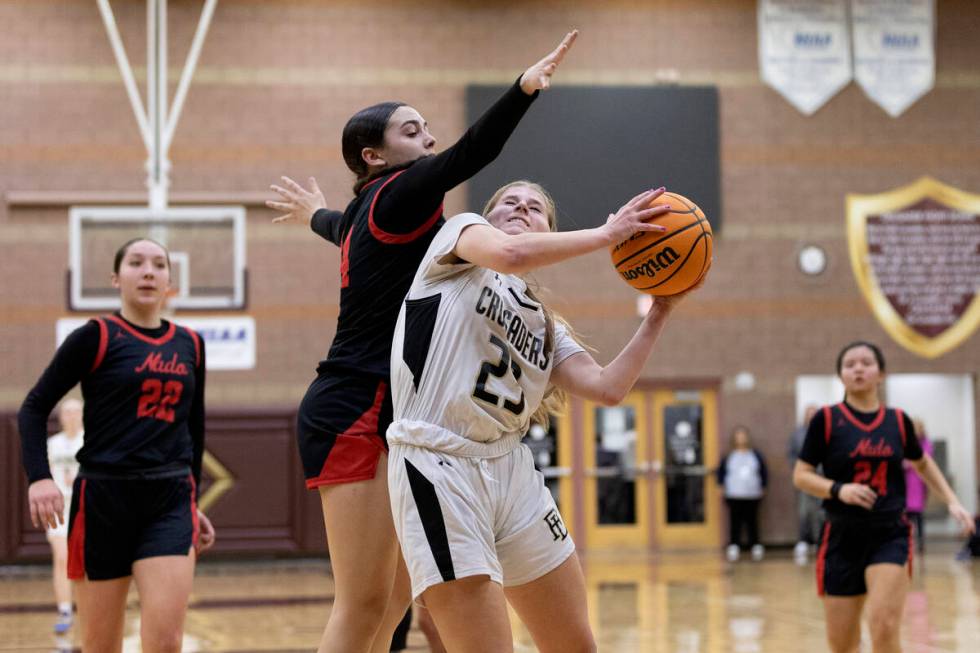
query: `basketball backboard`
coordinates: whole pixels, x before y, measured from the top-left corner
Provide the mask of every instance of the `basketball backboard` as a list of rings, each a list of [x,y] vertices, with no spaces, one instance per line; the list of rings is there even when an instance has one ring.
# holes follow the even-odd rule
[[[153,210],[146,207],[118,207],[74,206],[69,211],[69,247],[68,300],[69,310],[84,311],[114,310],[120,306],[118,290],[111,286],[112,263],[115,253],[122,244],[134,238],[145,237],[158,241],[169,249],[172,263],[171,284],[175,292],[168,307],[177,310],[241,310],[246,304],[246,265],[245,210],[240,206],[181,207]]]

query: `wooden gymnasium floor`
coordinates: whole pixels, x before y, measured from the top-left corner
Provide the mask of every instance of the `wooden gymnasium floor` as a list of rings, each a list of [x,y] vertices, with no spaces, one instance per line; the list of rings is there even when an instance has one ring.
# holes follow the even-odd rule
[[[798,568],[785,551],[772,553],[764,562],[727,565],[718,556],[702,554],[642,555],[591,555],[585,560],[591,613],[600,651],[657,653],[825,651],[821,605],[814,592],[813,564]],[[200,565],[186,625],[185,651],[242,652],[313,651],[331,606],[332,585],[326,561],[310,560],[238,563],[206,562]],[[934,543],[917,566],[904,620],[903,637],[906,653],[946,652],[973,653],[980,651],[980,562],[954,562],[954,543]],[[72,638],[57,639],[51,632],[54,614],[47,573],[43,567],[0,568],[0,651],[75,651]],[[125,651],[138,651],[138,615],[133,594],[130,601]],[[516,651],[535,651],[526,631],[515,621],[514,634]],[[414,626],[409,638],[409,651],[427,651],[420,631]]]

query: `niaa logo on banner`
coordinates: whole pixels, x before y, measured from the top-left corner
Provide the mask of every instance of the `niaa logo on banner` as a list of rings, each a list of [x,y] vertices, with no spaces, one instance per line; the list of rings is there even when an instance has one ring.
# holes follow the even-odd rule
[[[852,0],[852,12],[855,78],[868,97],[893,117],[897,117],[934,87],[935,79],[935,5],[933,0]]]
[[[759,0],[758,13],[759,48],[760,68],[763,81],[774,89],[803,114],[812,115],[851,81],[851,53],[845,0],[813,0],[804,4],[793,0]]]

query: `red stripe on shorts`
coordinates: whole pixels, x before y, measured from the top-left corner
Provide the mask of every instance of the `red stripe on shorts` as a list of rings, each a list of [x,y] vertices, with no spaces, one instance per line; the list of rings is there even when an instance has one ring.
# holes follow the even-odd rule
[[[318,477],[306,479],[306,488],[313,489],[321,485],[368,480],[374,477],[380,452],[384,452],[383,434],[378,433],[379,416],[387,391],[386,382],[379,382],[374,401],[371,407],[366,411],[344,432],[338,435]]]
[[[68,548],[67,577],[72,580],[81,580],[85,578],[85,495],[87,479],[82,479],[79,488],[79,507],[74,519],[69,536]]]
[[[821,544],[818,553],[816,563],[817,591],[819,596],[825,595],[824,576],[827,550],[829,542],[830,526],[830,522],[826,522],[824,528],[824,532]]]

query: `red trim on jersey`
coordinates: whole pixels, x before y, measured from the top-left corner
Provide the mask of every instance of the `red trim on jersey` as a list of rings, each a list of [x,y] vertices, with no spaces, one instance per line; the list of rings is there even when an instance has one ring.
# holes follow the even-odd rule
[[[341,288],[345,288],[349,286],[349,253],[351,237],[353,232],[352,228],[348,233],[341,246],[341,261],[340,266]]]
[[[825,427],[824,426],[825,436],[825,442],[829,444],[831,436],[832,420],[832,409],[828,406],[824,406],[823,408]]]
[[[90,372],[94,372],[101,364],[107,349],[108,339],[108,331],[107,326],[102,318],[95,318],[100,330],[99,339],[99,344],[96,356],[92,366]]]
[[[191,337],[194,343],[195,349],[195,366],[198,367],[200,366],[201,359],[200,350],[201,352],[200,340],[199,336],[195,331],[191,329],[186,327],[182,327]]]
[[[361,191],[362,192],[377,183],[382,179],[383,179],[383,176],[379,176],[366,183],[362,186]]]
[[[87,479],[82,479],[79,488],[79,506],[69,534],[68,548],[67,577],[72,580],[80,580],[85,579],[85,494]]]
[[[373,404],[344,432],[338,435],[318,476],[306,479],[306,487],[310,490],[323,485],[353,482],[374,478],[380,454],[385,451],[383,442],[384,434],[378,434],[378,424],[381,408],[387,392],[387,385],[382,380],[378,386]]]
[[[819,597],[825,594],[824,576],[827,552],[831,525],[829,521],[825,522],[823,538],[817,555],[816,566],[817,589]]]
[[[378,227],[374,220],[374,211],[377,200],[384,188],[404,172],[403,170],[394,174],[380,187],[372,200],[369,210],[368,223],[371,234],[379,241],[386,244],[405,244],[415,240],[430,230],[443,212],[443,203],[441,203],[434,213],[420,226],[411,232],[404,234],[393,234],[385,231]]]
[[[192,473],[188,477],[191,485],[190,504],[191,517],[193,526],[192,547],[196,547],[200,533],[200,525],[198,515],[196,500],[196,482]]]
[[[141,333],[131,326],[124,320],[114,315],[110,315],[108,318],[123,328],[136,338],[153,345],[162,345],[169,341],[173,336],[176,330],[176,325],[171,321],[168,331],[158,338],[151,338]]]
[[[901,435],[901,439],[903,447],[903,449],[906,445],[906,441],[907,437],[904,419],[904,415],[901,409],[896,409],[895,412],[897,416],[898,422],[898,427]]]
[[[847,407],[845,403],[842,402],[837,405],[841,410],[844,415],[853,425],[866,432],[872,432],[880,426],[884,419],[886,412],[884,404],[881,405],[875,419],[869,424],[864,424],[853,415]]]

